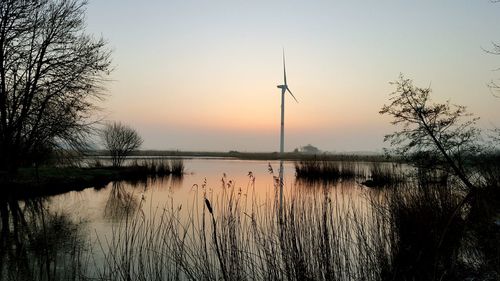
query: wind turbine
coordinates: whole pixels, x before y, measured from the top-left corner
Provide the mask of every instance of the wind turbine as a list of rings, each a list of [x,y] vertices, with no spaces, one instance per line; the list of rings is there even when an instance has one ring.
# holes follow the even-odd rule
[[[290,90],[288,86],[286,76],[285,55],[283,49],[283,62],[284,84],[276,86],[281,89],[281,113],[280,148],[280,167],[279,171],[280,185],[280,197],[279,201],[280,205],[279,211],[280,219],[280,223],[282,218],[283,198],[283,178],[284,170],[283,166],[284,146],[284,119],[285,95],[287,91],[292,96],[294,100],[298,103],[298,101]]]

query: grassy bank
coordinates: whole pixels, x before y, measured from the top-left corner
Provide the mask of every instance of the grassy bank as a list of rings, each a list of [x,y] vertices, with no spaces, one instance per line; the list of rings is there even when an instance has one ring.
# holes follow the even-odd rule
[[[64,167],[45,166],[38,168],[20,168],[15,176],[3,176],[0,180],[1,192],[20,199],[30,198],[40,196],[48,196],[76,190],[81,190],[90,187],[99,188],[103,187],[112,181],[129,180],[145,180],[149,177],[154,176],[182,176],[184,172],[184,164],[182,160],[176,159],[163,159],[159,158],[142,161],[135,161],[124,167],[113,167],[107,166],[98,161],[91,163],[89,167],[76,167],[72,166]]]

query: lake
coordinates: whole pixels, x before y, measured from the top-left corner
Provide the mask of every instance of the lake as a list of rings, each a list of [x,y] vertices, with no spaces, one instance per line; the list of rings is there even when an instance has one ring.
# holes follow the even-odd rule
[[[145,182],[111,182],[104,188],[99,189],[89,188],[82,191],[74,191],[47,198],[46,206],[53,211],[68,213],[89,223],[90,229],[99,228],[104,225],[109,225],[120,221],[120,213],[126,216],[130,206],[115,201],[130,201],[129,205],[139,204],[143,210],[173,205],[177,208],[191,205],[193,200],[199,196],[216,197],[224,190],[223,185],[231,184],[245,195],[260,200],[274,198],[276,190],[275,180],[268,168],[272,167],[274,175],[278,177],[279,161],[260,161],[225,159],[188,159],[183,161],[186,167],[185,175],[180,178],[170,177],[151,179]],[[284,189],[285,195],[295,192],[314,192],[319,187],[295,179],[294,161],[284,161]],[[328,183],[328,187],[349,187],[349,191],[343,188],[343,192],[348,192],[358,197],[368,189],[357,182],[348,181],[344,182]],[[367,169],[369,163],[358,163],[357,165]]]

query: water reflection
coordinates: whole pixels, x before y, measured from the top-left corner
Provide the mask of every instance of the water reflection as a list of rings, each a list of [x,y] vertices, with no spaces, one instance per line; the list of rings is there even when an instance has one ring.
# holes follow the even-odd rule
[[[166,176],[150,177],[145,185],[149,188],[157,187],[160,188],[167,188],[171,190],[176,190],[182,187],[183,183],[184,177],[183,175],[168,175],[170,176]]]
[[[113,182],[104,210],[104,218],[110,219],[114,221],[118,221],[127,217],[137,210],[140,204],[140,199],[137,194],[135,194],[126,190],[123,182]]]
[[[170,184],[169,186],[174,189],[177,189],[181,187],[183,183],[183,179],[184,179],[183,175],[173,175],[168,179],[170,180]]]
[[[68,214],[51,211],[48,207],[49,200],[41,198],[27,200],[20,202],[8,196],[1,196],[0,203],[1,230],[0,247],[0,280],[79,280],[83,273],[85,266],[82,257],[86,247],[83,231],[85,223],[72,220]]]
[[[153,192],[155,193],[160,192],[166,188],[169,192],[173,192],[181,187],[183,182],[183,176],[160,176],[158,177],[151,177],[141,180],[111,182],[109,189],[109,194],[105,203],[103,213],[103,217],[106,219],[117,222],[128,217],[138,210],[145,201],[147,197],[146,194]],[[150,191],[154,189],[156,191]]]

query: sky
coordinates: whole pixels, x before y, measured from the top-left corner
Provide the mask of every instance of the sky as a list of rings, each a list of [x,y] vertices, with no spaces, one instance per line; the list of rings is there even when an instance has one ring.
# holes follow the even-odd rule
[[[500,125],[500,98],[495,98],[487,86],[490,81],[500,79],[500,57],[485,52],[495,42],[500,42],[500,3],[494,4],[487,0],[360,1],[234,0],[148,0],[143,1],[121,0],[89,0],[87,7],[87,32],[106,39],[112,51],[114,69],[106,86],[107,99],[103,105],[105,120],[122,122],[135,128],[144,139],[143,149],[166,149],[216,151],[279,151],[280,91],[276,86],[283,83],[282,50],[285,49],[288,84],[299,103],[287,96],[285,104],[285,151],[311,144],[324,151],[339,152],[379,151],[388,144],[383,143],[383,136],[394,131],[389,118],[378,113],[394,89],[389,82],[397,80],[400,73],[413,80],[416,86],[432,88],[433,101],[466,105],[468,110],[481,118],[479,125],[485,129]]]

